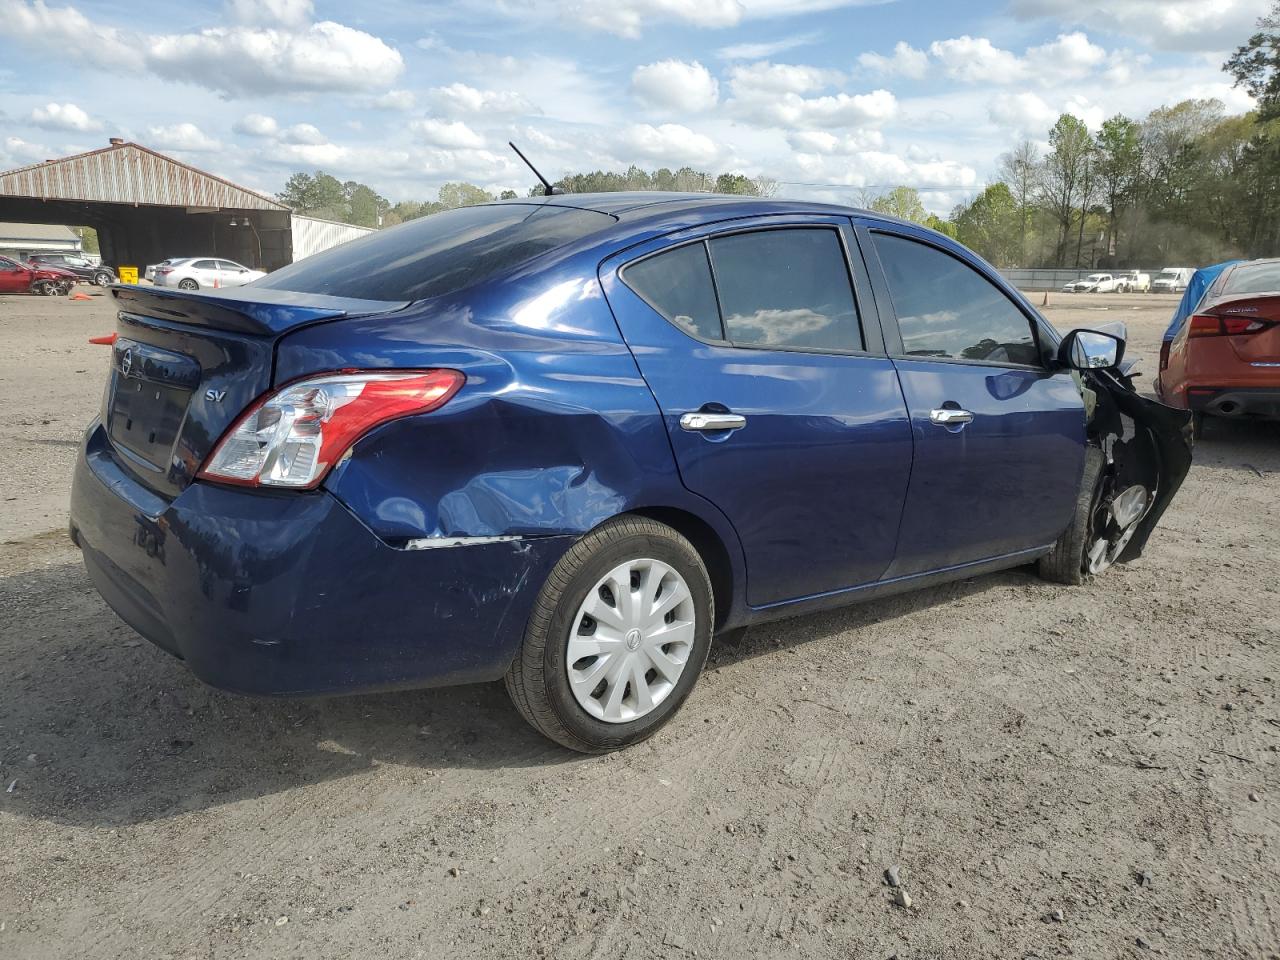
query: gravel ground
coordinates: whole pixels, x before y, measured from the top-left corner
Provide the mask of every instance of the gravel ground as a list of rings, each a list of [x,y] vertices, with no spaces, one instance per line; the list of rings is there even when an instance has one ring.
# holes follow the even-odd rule
[[[1023,569],[753,630],[742,643],[715,649],[705,677],[678,718],[650,742],[617,755],[587,759],[553,747],[526,728],[497,685],[330,700],[256,701],[209,690],[118,621],[93,592],[62,529],[75,441],[100,400],[107,355],[84,340],[112,328],[110,302],[0,297],[0,498],[0,956],[18,958],[433,957],[1092,957],[1271,957],[1280,955],[1280,720],[1276,692],[1280,638],[1280,429],[1213,423],[1187,482],[1142,559],[1080,589],[1049,585]],[[1150,371],[1171,297],[1051,295],[1046,311],[1061,328],[1123,318]],[[885,882],[894,866],[901,895]]]

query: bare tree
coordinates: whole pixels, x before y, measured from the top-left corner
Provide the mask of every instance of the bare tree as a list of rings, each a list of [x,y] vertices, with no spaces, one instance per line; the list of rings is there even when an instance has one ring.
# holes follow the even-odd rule
[[[1016,207],[1019,225],[1019,265],[1025,265],[1027,259],[1026,240],[1028,226],[1033,210],[1041,161],[1038,149],[1030,139],[1024,139],[1012,150],[1002,156],[1000,160],[999,179],[1007,185]]]

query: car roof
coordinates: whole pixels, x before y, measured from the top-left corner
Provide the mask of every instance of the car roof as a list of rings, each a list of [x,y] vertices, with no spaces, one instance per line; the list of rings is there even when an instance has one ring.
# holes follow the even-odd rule
[[[659,191],[622,192],[567,194],[500,201],[495,203],[529,204],[578,208],[611,215],[621,221],[642,219],[655,214],[678,210],[687,212],[704,209],[709,221],[733,215],[759,213],[814,212],[844,215],[864,215],[891,221],[898,219],[889,215],[828,203],[759,197],[733,194],[687,193]]]
[[[1241,276],[1246,272],[1261,268],[1274,268],[1280,265],[1280,258],[1260,258],[1252,260],[1237,262],[1225,268],[1205,293],[1201,308],[1218,303],[1225,299],[1242,296],[1242,292],[1229,290],[1234,278]],[[1250,291],[1244,295],[1267,293],[1272,291]],[[1277,292],[1280,292],[1280,283],[1277,283]]]

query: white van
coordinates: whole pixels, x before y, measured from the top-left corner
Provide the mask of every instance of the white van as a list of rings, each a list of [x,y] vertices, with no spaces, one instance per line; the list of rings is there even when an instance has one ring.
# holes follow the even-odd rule
[[[1191,267],[1168,267],[1161,270],[1151,283],[1152,292],[1181,292],[1185,290],[1194,271]]]

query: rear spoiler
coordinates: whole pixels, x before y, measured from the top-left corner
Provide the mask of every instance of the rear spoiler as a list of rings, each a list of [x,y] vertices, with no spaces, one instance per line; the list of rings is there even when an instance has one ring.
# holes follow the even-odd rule
[[[111,292],[122,311],[184,324],[265,336],[277,336],[297,327],[325,320],[394,312],[407,307],[410,301],[385,301],[337,297],[249,286],[223,291],[189,291],[121,284],[112,286]]]

